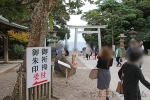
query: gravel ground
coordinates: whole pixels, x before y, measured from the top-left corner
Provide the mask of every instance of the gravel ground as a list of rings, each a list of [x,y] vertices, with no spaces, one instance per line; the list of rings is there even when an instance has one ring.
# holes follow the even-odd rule
[[[76,74],[68,78],[68,84],[66,84],[66,82],[65,77],[62,77],[56,74],[54,74],[54,80],[53,84],[54,88],[54,96],[60,98],[60,100],[98,100],[98,89],[96,87],[97,83],[96,80],[90,80],[88,77],[90,70],[86,68],[86,66],[80,61],[79,60],[78,66],[79,66],[77,70]],[[16,71],[18,68],[19,67],[14,68],[14,69],[7,73],[3,74],[0,75],[0,100],[6,96],[11,94],[16,81],[16,77],[17,75]],[[143,70],[144,75],[149,78],[150,78],[149,69],[150,62],[150,58],[149,56],[145,56],[147,57],[144,57]],[[109,100],[120,100],[120,99],[116,97],[114,93],[112,94],[111,95],[111,99]],[[53,99],[51,100],[55,100],[57,99]],[[118,81],[117,79],[116,81]]]
[[[97,80],[93,80],[89,79],[88,74],[89,76],[90,70],[85,68],[87,68],[80,60],[78,63],[78,66],[80,66],[80,68],[79,70],[78,68],[76,74],[70,77],[69,76],[68,83],[67,85],[66,82],[65,78],[59,77],[58,75],[54,74],[54,96],[55,96],[59,98],[61,99],[59,100],[97,100],[99,99],[99,95],[97,87]],[[110,100],[118,100],[120,99],[115,96],[117,95],[113,93]],[[81,68],[82,66],[84,69]],[[53,100],[55,100],[54,98]]]
[[[17,73],[16,72],[19,67],[20,66],[16,67],[12,70],[10,72],[6,73],[0,75],[0,100],[2,100],[5,96],[10,95],[11,95],[12,92],[16,81],[17,75]]]

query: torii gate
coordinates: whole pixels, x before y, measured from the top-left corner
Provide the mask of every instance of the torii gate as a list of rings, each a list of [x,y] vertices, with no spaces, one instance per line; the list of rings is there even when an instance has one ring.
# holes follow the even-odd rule
[[[77,34],[80,33],[87,33],[91,34],[94,33],[98,33],[98,41],[99,51],[100,53],[101,47],[101,33],[100,29],[102,28],[106,28],[108,26],[106,25],[91,26],[78,26],[72,25],[68,25],[69,28],[75,28],[75,34],[74,45],[74,49],[77,49]],[[97,28],[97,31],[78,31],[79,28]]]

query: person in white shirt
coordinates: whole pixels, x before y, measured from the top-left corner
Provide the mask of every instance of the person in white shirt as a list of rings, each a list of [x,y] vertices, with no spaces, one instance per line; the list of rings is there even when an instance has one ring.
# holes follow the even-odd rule
[[[140,48],[144,54],[144,50],[143,41],[141,39],[140,44]],[[141,61],[140,67],[142,70],[142,58]]]

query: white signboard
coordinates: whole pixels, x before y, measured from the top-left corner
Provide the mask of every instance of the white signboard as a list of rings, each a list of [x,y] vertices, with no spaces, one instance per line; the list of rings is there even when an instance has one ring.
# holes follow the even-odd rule
[[[59,64],[71,69],[70,65],[59,60],[58,59],[58,64]]]
[[[51,81],[51,47],[30,47],[32,48],[27,48],[26,53],[26,58],[27,74],[27,88],[35,87],[35,86],[46,83]]]

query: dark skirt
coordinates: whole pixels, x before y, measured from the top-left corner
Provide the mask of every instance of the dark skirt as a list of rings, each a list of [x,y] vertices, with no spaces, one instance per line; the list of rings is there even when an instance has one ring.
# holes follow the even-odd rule
[[[107,69],[103,69],[99,68],[98,71],[98,77],[97,84],[97,88],[102,90],[107,89],[109,88],[111,77],[110,71]]]

